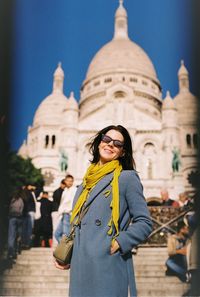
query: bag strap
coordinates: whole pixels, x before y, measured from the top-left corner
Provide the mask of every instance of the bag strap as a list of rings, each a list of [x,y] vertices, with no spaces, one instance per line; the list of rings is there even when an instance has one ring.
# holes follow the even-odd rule
[[[86,214],[88,210],[90,205],[89,205],[86,207],[84,207],[84,203],[79,213],[78,218],[76,222],[76,223],[73,224],[71,230],[69,234],[69,236],[74,236],[75,232],[75,229],[78,225],[79,227],[83,218]]]
[[[36,205],[38,201],[34,192],[32,191],[31,190],[31,194],[34,200],[34,201]]]

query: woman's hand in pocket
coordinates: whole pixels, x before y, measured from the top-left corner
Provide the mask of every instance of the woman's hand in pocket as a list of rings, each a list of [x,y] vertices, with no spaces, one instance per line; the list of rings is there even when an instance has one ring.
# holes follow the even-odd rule
[[[110,252],[111,256],[112,255],[117,252],[120,248],[119,244],[118,244],[117,240],[114,240],[111,245]]]

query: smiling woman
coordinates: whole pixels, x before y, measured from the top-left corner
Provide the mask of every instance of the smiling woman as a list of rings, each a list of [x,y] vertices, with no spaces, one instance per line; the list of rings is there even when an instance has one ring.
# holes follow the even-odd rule
[[[118,159],[118,158],[123,156],[124,152],[123,149],[124,139],[121,133],[115,130],[110,130],[106,133],[108,134],[102,134],[102,139],[99,145],[99,151],[100,159],[99,161],[101,165],[102,165],[110,161]]]
[[[81,225],[76,226],[76,231],[73,251],[70,269],[70,297],[86,297],[90,296],[97,297],[128,297],[128,288],[131,297],[136,296],[136,289],[131,250],[146,239],[150,233],[152,228],[152,224],[142,190],[142,186],[139,178],[135,170],[134,160],[132,156],[132,145],[130,136],[127,130],[122,126],[115,126],[111,125],[98,132],[90,144],[90,149],[92,156],[91,164],[88,169],[83,179],[83,183],[79,187],[75,196],[71,219],[72,225],[76,221],[80,213],[89,206],[88,210],[81,221]],[[56,267],[62,269],[70,267],[64,267],[56,263]]]

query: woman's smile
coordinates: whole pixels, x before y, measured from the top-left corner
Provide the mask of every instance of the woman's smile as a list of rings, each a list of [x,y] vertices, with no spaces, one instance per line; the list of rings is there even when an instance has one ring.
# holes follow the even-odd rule
[[[113,160],[117,160],[123,153],[123,148],[116,147],[113,142],[113,140],[119,140],[119,142],[123,143],[124,141],[123,135],[118,131],[114,130],[109,130],[105,135],[110,137],[110,141],[109,143],[105,142],[102,140],[99,145],[100,164],[102,164],[102,165]]]

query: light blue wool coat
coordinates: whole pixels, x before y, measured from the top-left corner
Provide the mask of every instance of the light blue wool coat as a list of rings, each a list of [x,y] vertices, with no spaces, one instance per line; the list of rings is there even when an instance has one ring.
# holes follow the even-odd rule
[[[112,237],[107,234],[109,229],[108,225],[111,215],[111,210],[110,206],[112,195],[112,191],[111,182],[113,177],[113,173],[109,174],[102,178],[90,193],[85,206],[90,205],[89,209],[82,221],[80,229],[77,226],[70,271],[70,284],[69,297],[128,297],[128,286],[130,289],[130,296],[136,296],[136,289],[134,273],[131,250],[146,239],[152,230],[152,224],[144,196],[142,186],[139,178],[136,172],[132,170],[125,170],[121,172],[119,179],[120,205],[120,217],[119,222],[120,232],[117,240],[122,250],[117,252],[113,255],[110,255],[110,249]],[[82,185],[80,185],[74,199],[74,205],[83,189]],[[133,223],[128,226],[131,217]]]

